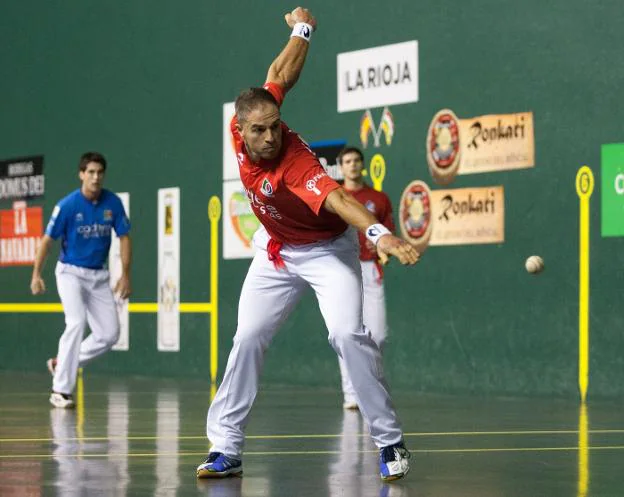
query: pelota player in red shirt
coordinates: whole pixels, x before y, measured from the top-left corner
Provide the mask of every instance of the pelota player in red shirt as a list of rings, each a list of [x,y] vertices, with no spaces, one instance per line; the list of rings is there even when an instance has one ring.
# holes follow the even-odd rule
[[[387,329],[385,295],[382,266],[378,259],[378,255],[375,245],[367,239],[363,232],[358,232],[360,251],[359,257],[362,271],[363,297],[363,321],[381,352],[387,335]],[[381,222],[392,233],[395,228],[392,217],[392,205],[390,199],[385,193],[377,191],[366,184],[363,177],[364,159],[363,153],[357,147],[345,147],[337,157],[344,179],[343,188],[349,193]],[[343,360],[339,356],[339,361],[344,399],[343,408],[348,409],[358,409],[356,394]]]
[[[265,351],[277,330],[309,285],[315,291],[329,334],[329,342],[343,360],[352,380],[362,414],[380,451],[380,471],[382,480],[402,478],[409,471],[408,452],[404,447],[402,432],[383,377],[380,351],[362,322],[361,276],[356,232],[350,225],[363,232],[384,256],[394,255],[403,264],[416,264],[419,255],[412,246],[396,237],[356,200],[328,176],[305,142],[282,122],[279,109],[286,93],[296,82],[302,69],[316,21],[309,11],[298,7],[286,16],[286,22],[293,30],[290,41],[270,66],[264,88],[252,88],[241,93],[236,101],[236,116],[232,122],[232,130],[241,177],[253,210],[263,225],[253,238],[257,250],[242,288],[239,304],[238,326],[222,383],[209,409],[207,419],[207,435],[212,444],[208,458],[196,469],[199,478],[242,474],[243,433],[256,394]]]

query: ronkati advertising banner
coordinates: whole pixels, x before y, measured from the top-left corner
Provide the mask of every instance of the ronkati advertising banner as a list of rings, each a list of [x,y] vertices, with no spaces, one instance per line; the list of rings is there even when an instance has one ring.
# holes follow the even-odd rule
[[[443,109],[435,115],[430,125],[427,137],[427,160],[430,172],[435,182],[442,185],[449,185],[457,174],[470,174],[519,169],[534,167],[535,163],[534,128],[532,111],[511,114],[489,115],[459,119],[450,109]]]
[[[121,299],[116,293],[114,296],[120,327],[120,334],[117,343],[113,346],[113,350],[121,351],[125,351],[129,350],[129,318],[128,299]],[[110,249],[108,266],[110,275],[110,281],[111,289],[115,289],[114,288],[122,274],[122,266],[120,244],[119,238],[113,230]],[[122,202],[127,216],[130,218],[130,194],[125,192],[123,193],[116,193]]]
[[[504,242],[504,190],[502,186],[495,186],[431,191],[433,227],[431,235],[430,245],[457,245],[499,243]]]
[[[158,190],[158,286],[157,347],[159,351],[180,351],[180,324],[179,313],[180,289],[180,188],[164,188]]]
[[[438,190],[431,190],[426,183],[416,179],[405,188],[400,201],[398,222],[403,238],[410,242],[421,253],[425,251],[429,245],[460,245],[498,243],[504,242],[504,190],[502,186]]]

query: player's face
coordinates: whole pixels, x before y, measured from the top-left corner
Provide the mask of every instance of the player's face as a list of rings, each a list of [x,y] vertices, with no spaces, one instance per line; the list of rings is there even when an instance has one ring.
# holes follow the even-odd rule
[[[105,171],[103,165],[96,162],[89,162],[84,171],[80,171],[79,175],[82,182],[82,192],[97,196],[101,191],[103,183]]]
[[[282,135],[280,114],[277,106],[268,103],[264,103],[251,110],[246,118],[239,126],[239,130],[244,141],[248,153],[253,161],[257,161],[261,159],[270,160],[275,158],[279,155],[282,144]]]
[[[354,152],[351,152],[344,154],[341,160],[341,168],[344,178],[353,181],[358,181],[362,179],[363,162],[358,153]]]

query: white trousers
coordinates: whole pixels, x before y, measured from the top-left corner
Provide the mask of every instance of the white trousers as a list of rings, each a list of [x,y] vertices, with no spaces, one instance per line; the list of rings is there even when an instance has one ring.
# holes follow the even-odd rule
[[[363,291],[363,323],[370,332],[373,339],[382,353],[387,334],[386,307],[385,302],[385,294],[383,281],[380,277],[379,269],[374,261],[360,261],[362,273]],[[343,359],[338,357],[341,375],[343,393],[345,402],[357,402],[357,396]]]
[[[53,381],[53,390],[60,393],[71,394],[75,387],[78,368],[106,352],[117,342],[119,335],[119,324],[113,294],[110,287],[108,271],[104,269],[98,270],[84,268],[58,262],[55,271],[58,291],[65,314],[65,330],[59,341],[56,370]],[[85,328],[88,323],[91,333],[83,340]]]
[[[259,376],[263,365],[265,352],[278,329],[308,286],[314,290],[328,331],[330,344],[343,360],[360,403],[360,409],[376,445],[381,447],[399,442],[402,438],[402,432],[383,375],[380,352],[375,342],[362,324],[362,285],[356,233],[350,229],[344,234],[330,241],[300,247],[284,245],[281,253],[286,265],[286,269],[276,270],[267,257],[266,246],[268,238],[262,227],[254,237],[257,251],[243,285],[239,303],[238,325],[223,380],[209,409],[207,417],[207,435],[212,444],[211,450],[238,458],[242,453],[244,438],[243,431],[248,421],[250,411],[258,390]]]

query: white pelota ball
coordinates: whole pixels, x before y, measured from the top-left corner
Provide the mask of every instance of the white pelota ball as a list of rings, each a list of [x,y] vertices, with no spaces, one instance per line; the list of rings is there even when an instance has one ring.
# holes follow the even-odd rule
[[[544,262],[542,258],[536,255],[531,255],[533,256],[528,257],[525,263],[525,267],[528,272],[532,274],[537,274],[543,271],[544,267]]]

